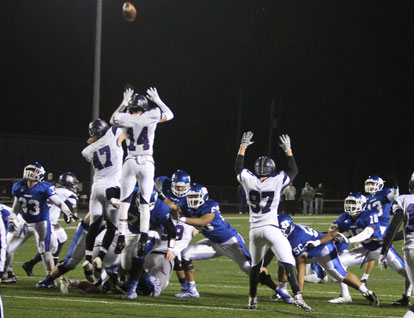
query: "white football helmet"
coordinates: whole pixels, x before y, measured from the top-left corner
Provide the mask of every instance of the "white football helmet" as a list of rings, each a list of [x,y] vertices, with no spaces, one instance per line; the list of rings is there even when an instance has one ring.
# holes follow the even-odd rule
[[[366,209],[367,200],[366,197],[359,192],[352,192],[345,198],[344,203],[344,209],[349,215],[354,216],[360,213]]]
[[[24,169],[23,174],[23,179],[36,182],[42,181],[45,175],[45,169],[37,162],[35,162],[35,163],[27,165]]]
[[[371,175],[373,176],[369,176],[365,182],[365,192],[370,194],[373,195],[382,190],[384,186],[384,182],[383,179],[376,175]]]

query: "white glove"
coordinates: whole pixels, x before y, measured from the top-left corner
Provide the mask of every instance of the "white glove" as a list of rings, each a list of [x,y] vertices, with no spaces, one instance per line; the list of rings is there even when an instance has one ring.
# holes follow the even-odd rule
[[[338,242],[347,243],[347,244],[349,243],[349,239],[343,234],[339,232],[338,232],[336,237],[335,238],[336,241]]]
[[[156,191],[159,193],[163,192],[162,191],[162,181],[157,177],[155,180],[154,184],[155,186]]]
[[[132,97],[134,93],[134,90],[130,88],[128,88],[124,91],[123,96],[123,98],[122,105],[127,106]]]
[[[388,267],[387,260],[386,256],[381,254],[380,253],[378,260],[378,268],[382,271],[386,268]]]
[[[291,144],[290,137],[287,135],[281,135],[279,138],[281,142],[279,145],[284,151],[285,152],[291,151]]]
[[[243,133],[241,141],[240,146],[242,146],[246,148],[254,143],[254,141],[251,141],[252,138],[254,134],[250,131]]]
[[[146,97],[151,101],[158,105],[159,103],[163,103],[162,102],[159,96],[156,88],[155,87],[151,87],[146,90],[147,95]]]
[[[322,242],[318,239],[319,240],[312,241],[308,241],[305,245],[305,247],[307,247],[311,248],[319,246],[321,243]]]
[[[17,228],[17,227],[16,223],[15,223],[13,218],[9,218],[8,224],[9,228],[10,233],[11,232],[15,232]]]

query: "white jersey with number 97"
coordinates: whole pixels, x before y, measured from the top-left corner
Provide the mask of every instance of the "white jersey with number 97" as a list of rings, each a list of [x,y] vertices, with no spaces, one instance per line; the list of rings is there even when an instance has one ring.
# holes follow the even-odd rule
[[[283,170],[274,175],[269,177],[262,181],[250,171],[244,168],[236,178],[245,190],[247,202],[249,206],[250,222],[250,228],[253,228],[265,225],[273,225],[278,226],[278,209],[281,193],[286,186],[290,183],[290,178]]]

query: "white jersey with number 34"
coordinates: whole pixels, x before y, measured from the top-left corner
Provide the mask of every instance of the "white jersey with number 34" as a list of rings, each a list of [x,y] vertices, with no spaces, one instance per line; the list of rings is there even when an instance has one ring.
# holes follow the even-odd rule
[[[274,175],[269,177],[262,181],[250,171],[244,168],[236,178],[245,190],[247,202],[249,206],[250,222],[250,228],[253,228],[265,225],[273,225],[278,226],[278,209],[281,193],[290,182],[289,176],[283,171],[281,171]]]

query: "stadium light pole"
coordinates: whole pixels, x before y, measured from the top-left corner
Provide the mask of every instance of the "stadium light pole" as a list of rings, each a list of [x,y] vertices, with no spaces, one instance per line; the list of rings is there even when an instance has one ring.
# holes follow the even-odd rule
[[[94,71],[93,99],[92,118],[94,120],[99,118],[100,90],[100,84],[101,62],[101,51],[102,29],[102,0],[97,0],[96,17],[96,22],[95,45]]]

